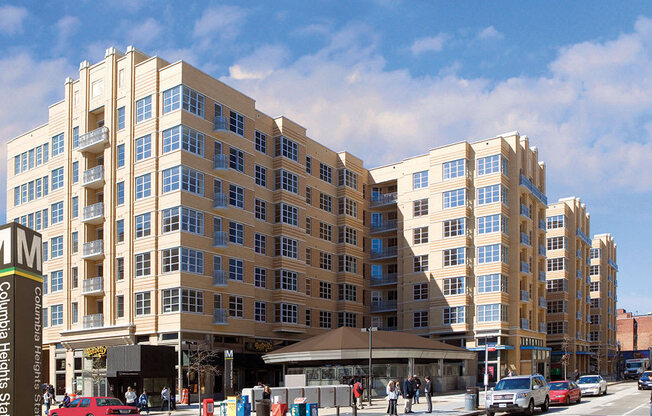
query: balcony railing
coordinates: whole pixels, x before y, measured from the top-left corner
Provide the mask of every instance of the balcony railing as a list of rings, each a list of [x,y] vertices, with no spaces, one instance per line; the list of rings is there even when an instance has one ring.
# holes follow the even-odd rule
[[[526,261],[521,261],[520,264],[520,271],[524,273],[530,273],[530,267],[529,263],[525,262]]]
[[[104,214],[103,203],[97,203],[83,208],[83,212],[82,219],[83,217],[83,222],[88,223],[99,223],[103,222]]]
[[[578,269],[576,272],[576,276],[578,279],[582,279],[582,274],[581,270]]]
[[[82,177],[82,186],[95,189],[104,186],[104,165],[100,165],[93,168],[84,171]]]
[[[397,273],[388,273],[378,276],[371,276],[370,282],[370,286],[375,287],[379,286],[392,285],[397,283]]]
[[[215,231],[213,237],[213,247],[226,247],[228,243],[228,236],[226,232],[220,231]]]
[[[520,214],[530,219],[531,219],[531,214],[530,210],[525,204],[521,204],[520,207]]]
[[[227,119],[223,116],[215,116],[214,119],[214,131],[228,131],[229,129],[229,124]]]
[[[520,234],[520,243],[525,245],[530,246],[531,245],[530,240],[530,238],[526,233],[522,232]]]
[[[576,235],[580,237],[580,239],[590,246],[592,245],[592,242],[584,232],[578,227],[576,230]]]
[[[97,314],[87,315],[83,316],[83,328],[87,329],[90,328],[96,328],[103,327],[103,316],[102,312]]]
[[[530,298],[529,292],[526,290],[520,290],[520,301],[525,302],[529,302]]]
[[[618,266],[612,259],[608,259],[608,264],[617,271],[618,271]]]
[[[526,187],[537,199],[545,205],[547,205],[547,196],[536,187],[527,177],[520,173],[519,184]]]
[[[224,287],[228,285],[227,273],[223,270],[214,270],[213,273],[213,286],[220,287]]]
[[[397,300],[372,301],[370,309],[372,313],[384,312],[397,310]]]
[[[213,324],[217,325],[221,325],[228,324],[228,310],[224,309],[214,309],[213,316]]]
[[[214,155],[214,160],[213,169],[217,170],[221,170],[228,169],[229,165],[229,161],[227,155],[221,154],[216,154],[218,155]]]
[[[539,323],[539,332],[542,333],[546,333],[547,331],[546,323]]]
[[[373,194],[371,200],[370,207],[375,207],[390,204],[395,204],[397,200],[397,192],[381,194]]]
[[[216,209],[227,208],[228,206],[228,196],[222,193],[218,193],[213,195],[213,208]]]
[[[539,297],[539,307],[546,308],[547,308],[547,301],[545,297]]]
[[[378,259],[396,257],[397,255],[397,248],[398,247],[395,246],[391,247],[385,247],[387,248],[372,251],[370,255],[371,259]]]
[[[543,245],[539,245],[538,251],[539,255],[544,256],[546,256],[546,247]]]
[[[392,230],[396,230],[397,226],[397,220],[386,220],[388,221],[384,221],[381,223],[372,223],[371,228],[371,233],[377,233],[384,232]]]
[[[524,329],[529,330],[530,328],[530,320],[525,318],[521,318],[520,321],[520,325],[521,329]]]
[[[544,271],[539,271],[538,275],[539,281],[544,282],[546,281],[546,272]]]
[[[103,292],[103,276],[86,279],[82,281],[82,294],[86,295],[93,294],[98,294]]]
[[[95,152],[101,150],[108,141],[108,131],[109,133],[108,127],[104,126],[97,129],[79,136],[78,146],[77,144],[76,150],[84,152]]]
[[[546,221],[542,219],[539,219],[538,225],[539,223],[539,229],[544,230],[544,232],[547,228],[546,225]]]
[[[87,259],[99,259],[104,257],[103,248],[103,240],[97,240],[89,242],[83,244],[82,254],[82,258]]]

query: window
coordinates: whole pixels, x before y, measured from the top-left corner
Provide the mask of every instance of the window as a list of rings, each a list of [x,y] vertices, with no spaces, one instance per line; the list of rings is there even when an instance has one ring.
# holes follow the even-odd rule
[[[151,213],[145,213],[135,217],[135,225],[136,233],[135,237],[140,238],[148,236],[151,234]]]
[[[507,234],[507,226],[508,222],[506,217],[500,214],[493,214],[495,215],[484,216],[478,218],[478,234],[485,234],[490,233],[502,231]]]
[[[63,236],[59,236],[51,239],[51,257],[52,259],[63,256]]]
[[[50,277],[50,284],[51,284],[50,288],[52,293],[60,291],[64,290],[63,289],[63,271],[61,270],[57,270],[59,271],[55,271],[51,272]]]
[[[229,130],[241,136],[244,136],[244,117],[240,114],[230,110]]]
[[[298,291],[298,273],[291,271],[282,269],[275,271],[276,279],[275,285],[276,289],[280,289],[294,291]]]
[[[353,273],[357,273],[357,258],[350,255],[339,255],[339,266],[338,271],[341,272]]]
[[[413,327],[416,328],[423,328],[428,327],[428,311],[415,311],[417,312],[413,312]]]
[[[566,292],[567,290],[567,283],[566,279],[554,279],[550,280],[546,280],[546,286],[547,292],[552,292],[550,293],[559,292]]]
[[[255,253],[266,255],[266,236],[264,235],[259,233],[255,233],[254,238],[254,249]]]
[[[597,325],[601,323],[601,316],[596,314],[592,314],[594,315],[590,315],[590,323],[594,325]]]
[[[124,106],[117,109],[117,122],[118,130],[121,130],[125,128],[125,108]]]
[[[319,297],[323,299],[332,299],[332,284],[329,282],[320,281],[319,284]]]
[[[320,230],[319,234],[321,239],[328,241],[332,241],[332,226],[329,224],[325,224],[327,223],[320,222]]]
[[[152,100],[151,95],[140,100],[136,101],[136,123],[138,123],[150,119],[152,116]]]
[[[341,327],[354,327],[354,329],[357,325],[357,316],[355,313],[347,312],[339,312],[338,315],[338,326]]]
[[[119,168],[125,166],[125,144],[121,144],[117,146],[117,167]]]
[[[507,276],[500,274],[492,274],[488,275],[482,275],[477,277],[477,287],[478,293],[484,293],[503,292],[507,293]]]
[[[507,193],[506,188],[499,184],[482,187],[478,188],[478,205],[488,204],[502,201],[504,204],[508,204]]]
[[[264,288],[266,288],[267,270],[264,268],[260,267],[256,267],[254,270],[254,281],[255,287]]]
[[[332,270],[332,256],[330,253],[320,252],[319,265],[320,268],[326,270]]]
[[[507,262],[507,248],[501,244],[491,244],[493,245],[481,246],[478,247],[478,263],[481,264],[499,262],[502,260],[503,262]]]
[[[464,235],[465,231],[466,218],[458,218],[456,219],[446,220],[443,222],[444,232],[444,237],[452,237]]]
[[[180,98],[182,86],[177,86],[167,90],[163,92],[163,114],[179,109],[181,101]]]
[[[312,159],[310,156],[306,155],[305,169],[307,174],[311,174],[312,170],[311,165],[312,167]]]
[[[52,216],[51,220],[51,224],[56,224],[62,222],[64,213],[63,208],[63,202],[58,202],[51,205],[51,214]]]
[[[138,161],[151,157],[151,136],[147,135],[140,138],[136,139],[135,143],[136,147],[136,161]]]
[[[462,206],[465,204],[466,194],[466,189],[463,188],[454,190],[444,192],[444,200],[443,207],[444,209]]]
[[[239,208],[244,208],[244,190],[242,187],[235,185],[230,185],[229,192],[229,201],[230,205],[235,206]]]
[[[305,198],[307,206],[312,204],[312,191],[310,187],[306,187]]]
[[[428,270],[428,255],[420,255],[414,257],[413,271],[416,272],[423,272]]]
[[[236,148],[231,147],[230,152],[230,168],[237,170],[244,173],[244,152]]]
[[[413,285],[413,300],[427,300],[428,298],[428,283],[418,283]]]
[[[255,301],[254,306],[254,320],[258,322],[266,322],[266,303],[261,301]]]
[[[598,281],[594,282],[591,282],[590,285],[590,292],[599,292],[600,290],[600,282]]]
[[[332,183],[332,168],[329,166],[322,163],[320,163],[320,179],[326,182],[331,183]]]
[[[78,308],[78,303],[76,302],[72,302],[71,305],[71,320],[73,324],[79,323],[78,322],[78,315],[79,317]]]
[[[597,259],[601,258],[601,249],[599,248],[591,248],[590,251],[590,259]]]
[[[151,305],[150,292],[139,292],[135,294],[135,301],[136,305],[135,306],[136,316],[149,315],[151,312]]]
[[[125,195],[124,182],[122,181],[116,184],[117,205],[123,205],[125,201]]]
[[[338,243],[344,243],[356,246],[358,241],[357,238],[358,234],[356,229],[346,226],[339,226],[339,238]]]
[[[263,133],[257,130],[255,132],[255,150],[265,154],[266,152],[267,136]]]
[[[592,276],[596,276],[600,274],[600,266],[598,265],[590,265],[589,268],[589,275]]]
[[[455,277],[453,278],[447,278],[443,279],[443,292],[444,296],[453,295],[465,294],[465,277]]]
[[[59,154],[63,154],[64,150],[64,135],[65,134],[61,133],[52,137],[52,156],[53,158]],[[27,156],[26,153],[25,156]],[[22,169],[25,170],[27,169]]]
[[[443,309],[443,324],[445,325],[456,324],[465,322],[465,306],[459,306],[455,307],[448,307]]]
[[[481,158],[478,159],[478,168],[477,172],[478,176],[485,175],[493,173],[500,172],[507,174],[507,161],[502,155],[496,154],[498,155],[494,155]]]
[[[327,212],[332,212],[332,197],[323,193],[320,193],[320,209],[321,209]]]
[[[413,230],[413,243],[416,244],[423,244],[428,242],[428,227],[418,227]]]
[[[205,96],[187,87],[183,86],[183,95],[182,108],[187,111],[200,117],[204,118],[204,112]]]
[[[281,203],[276,205],[276,216],[275,221],[295,226],[298,226],[298,208],[294,206],[285,203]]]
[[[444,267],[454,266],[459,265],[463,265],[465,260],[465,247],[449,249],[444,250]]]
[[[72,182],[73,184],[78,182],[79,180],[79,163],[78,161],[74,161],[72,165]]]
[[[230,220],[229,225],[229,241],[233,243],[243,245],[244,243],[244,225]]]
[[[291,258],[298,259],[298,241],[294,239],[284,236],[276,237],[276,245],[275,256],[282,256]]]
[[[163,153],[171,152],[180,149],[204,157],[204,148],[205,136],[201,133],[195,130],[185,126],[177,126],[163,131],[162,135],[163,141]]]
[[[459,159],[453,161],[445,162],[443,165],[443,177],[445,180],[463,176],[465,175],[466,167],[466,159]]]
[[[162,291],[162,312],[165,313],[174,312],[178,312],[180,308],[179,289],[167,289]]]
[[[281,189],[289,191],[293,193],[298,194],[298,176],[288,171],[282,169],[276,172],[276,189]]]
[[[566,220],[564,215],[555,215],[557,216],[553,216],[547,217],[547,229],[549,229],[564,228]]]
[[[343,283],[339,285],[339,294],[338,299],[346,301],[357,302],[357,286],[351,284]]]
[[[79,243],[78,232],[76,231],[71,233],[71,253],[74,254],[78,252]]]
[[[547,259],[547,271],[551,271],[566,270],[566,266],[567,260],[564,256],[559,258],[551,258]]]
[[[548,300],[547,303],[547,312],[548,314],[557,313],[562,313],[567,312],[567,301],[563,300]]]
[[[116,221],[116,234],[117,242],[120,243],[120,242],[124,242],[125,233],[124,226],[124,221],[125,220],[121,219]]]
[[[14,175],[16,175],[20,173],[21,171],[20,160],[20,156],[18,155],[17,154],[14,158]]]
[[[136,277],[147,276],[151,274],[151,257],[149,252],[145,253],[135,254],[135,271]]]
[[[564,249],[567,245],[566,237],[560,236],[556,237],[553,237],[547,238],[547,250],[549,251],[551,250]]]
[[[163,183],[162,188],[163,193],[169,192],[180,189],[200,195],[204,195],[204,174],[200,172],[185,166],[177,166],[163,171],[162,178]]]
[[[280,136],[277,140],[276,156],[282,156],[294,161],[298,163],[298,144],[284,136]]]
[[[414,217],[428,215],[428,199],[426,198],[427,199],[415,200],[413,203],[413,213]]]
[[[320,311],[319,314],[319,327],[322,328],[328,329],[332,328],[332,313],[328,311]]]
[[[339,198],[339,215],[344,214],[353,218],[357,218],[358,214],[358,207],[357,202],[353,200],[346,197]]]
[[[229,296],[229,316],[236,318],[244,318],[244,302],[242,297],[238,296]]]
[[[151,196],[151,175],[149,172],[148,174],[142,175],[135,178],[135,186],[136,190],[135,197],[136,200]]]
[[[63,187],[64,181],[64,172],[63,167],[52,170],[51,174],[52,178],[52,189],[53,191]]]
[[[294,304],[281,303],[278,308],[278,312],[279,321],[282,323],[298,324],[298,306]]]
[[[507,305],[499,304],[495,304],[477,305],[477,322],[492,322],[496,321],[507,320]]]
[[[242,260],[230,258],[229,261],[229,278],[232,280],[243,281],[244,268],[244,264]]]
[[[43,327],[48,327],[49,324],[48,319],[48,308],[44,307],[42,310],[42,317]],[[46,289],[45,291],[44,289],[44,293],[47,293]]]
[[[267,169],[259,165],[255,165],[255,183],[260,186],[265,187],[266,187]]]
[[[358,182],[358,175],[354,172],[348,169],[344,168],[339,170],[339,176],[338,185],[341,186],[343,185],[355,190],[357,190]]]
[[[554,322],[547,322],[547,334],[551,335],[552,334],[563,334],[567,332],[566,328],[567,326],[566,322],[562,321],[556,321]]]
[[[255,199],[255,218],[261,220],[266,221],[266,202],[264,201],[259,199]]]
[[[117,258],[116,259],[116,280],[123,280],[124,278],[124,259],[123,257],[119,257]]]
[[[63,325],[63,305],[59,304],[57,305],[52,305],[51,308],[51,326],[56,326]]]
[[[428,171],[422,171],[414,173],[413,174],[413,189],[419,189],[428,187]]]

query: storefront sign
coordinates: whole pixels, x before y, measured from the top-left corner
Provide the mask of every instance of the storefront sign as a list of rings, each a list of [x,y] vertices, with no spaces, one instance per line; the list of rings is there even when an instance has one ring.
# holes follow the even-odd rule
[[[87,357],[92,358],[101,358],[106,356],[107,351],[105,346],[95,346],[97,347],[92,347],[86,348],[85,353]]]
[[[248,339],[245,343],[245,349],[249,351],[261,353],[265,353],[270,352],[274,350],[274,345],[272,341],[263,339]]]
[[[233,384],[233,350],[224,350],[224,378],[223,376],[224,383],[224,391],[227,396],[233,395],[234,391]]]
[[[42,267],[42,244],[41,235],[17,223],[10,223],[0,227],[0,415],[41,416],[42,354],[42,292],[43,288]]]

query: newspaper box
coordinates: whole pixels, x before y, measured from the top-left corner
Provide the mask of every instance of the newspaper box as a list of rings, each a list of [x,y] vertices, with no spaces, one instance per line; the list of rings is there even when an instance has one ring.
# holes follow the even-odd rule
[[[304,403],[295,403],[291,405],[291,416],[306,416],[306,404]]]
[[[286,403],[275,403],[273,404],[272,405],[272,416],[286,416],[286,415],[288,408]]]

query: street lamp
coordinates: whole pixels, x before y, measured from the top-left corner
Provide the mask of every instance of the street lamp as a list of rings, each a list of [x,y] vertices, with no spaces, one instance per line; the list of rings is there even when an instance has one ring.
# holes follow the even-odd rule
[[[368,380],[369,378],[368,387],[368,397],[369,407],[372,403],[371,394],[371,389],[373,381],[372,372],[372,333],[379,330],[377,329],[379,328],[371,326],[361,329],[361,332],[369,332],[369,352],[368,375]]]

